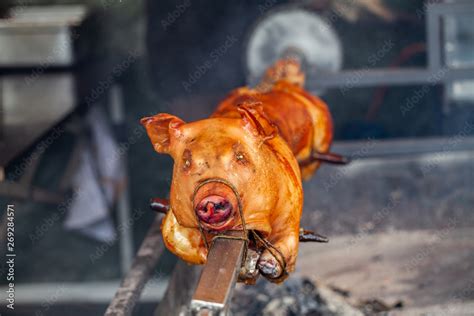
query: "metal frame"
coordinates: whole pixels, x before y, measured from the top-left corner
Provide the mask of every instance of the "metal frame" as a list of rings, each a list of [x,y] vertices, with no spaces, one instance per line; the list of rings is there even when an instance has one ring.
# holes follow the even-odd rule
[[[58,203],[64,200],[66,191],[70,188],[70,180],[72,175],[78,167],[78,155],[82,149],[84,144],[81,140],[83,131],[81,122],[73,115],[75,103],[73,109],[35,134],[25,145],[18,150],[8,159],[2,160],[0,167],[0,194],[15,199],[26,199],[43,202]],[[37,68],[44,71],[44,75],[55,74],[68,75],[72,72],[73,88],[76,80],[75,73],[78,59],[73,48],[75,44],[75,39],[72,35],[87,14],[87,10],[82,6],[50,6],[45,8],[37,7],[30,10],[43,10],[43,16],[46,11],[53,9],[52,15],[56,22],[42,21],[21,21],[14,23],[7,21],[0,20],[0,28],[4,41],[10,40],[10,55],[0,59],[0,77],[4,76],[21,75],[26,76],[32,74]],[[42,156],[34,151],[32,162],[18,181],[4,181],[4,169],[14,158],[22,153],[40,138],[58,124],[72,126],[73,133],[79,138],[59,184],[59,192],[50,192],[41,188],[32,186],[34,176]],[[64,283],[60,282],[44,284],[32,283],[23,283],[15,285],[22,294],[18,301],[27,304],[42,304],[49,299],[46,295],[58,289],[64,289],[60,295],[55,295],[58,303],[79,302],[89,301],[105,303],[110,301],[121,280],[78,283]],[[133,229],[130,224],[131,211],[127,176],[124,170],[125,180],[116,204],[118,225],[122,228],[118,231],[119,254],[119,261],[122,276],[126,274],[132,264],[134,254],[133,239]],[[51,41],[42,42],[43,47],[47,47],[62,44],[53,36],[68,35],[69,41],[58,49],[61,54],[52,59],[48,49],[48,55],[33,55],[27,60],[15,58],[7,59],[8,56],[16,57],[13,49],[23,49],[28,46],[29,41],[20,41],[15,37],[28,35],[31,40],[37,32],[40,25]],[[123,99],[119,88],[115,85],[111,90],[111,95],[109,104],[113,113],[123,112]],[[3,81],[0,79],[0,144],[4,138],[4,106],[2,98]],[[158,286],[162,293],[156,291],[145,298],[149,301],[161,297],[164,291],[164,280],[158,280]],[[117,128],[124,128],[124,116],[114,115],[112,122]],[[1,225],[1,231],[0,241],[4,239],[6,235],[3,231],[7,225]],[[123,154],[121,161],[122,168],[126,168],[126,158]],[[49,61],[45,66],[39,64],[43,59]],[[0,224],[4,224],[5,216],[0,216]],[[65,13],[73,12],[73,17]],[[73,91],[68,91],[73,95]]]
[[[26,305],[40,305],[54,298],[54,304],[60,305],[74,303],[105,304],[111,301],[120,285],[120,279],[113,281],[98,281],[81,283],[71,282],[37,283],[16,283],[15,290],[22,295],[16,296],[16,302],[19,306]],[[146,286],[140,298],[139,302],[144,303],[152,303],[162,299],[164,297],[166,287],[169,282],[168,278],[163,278],[152,284]],[[4,292],[8,290],[8,286],[0,286],[0,291]]]
[[[316,77],[309,76],[307,80],[307,89],[310,91],[323,88],[335,88],[350,85],[350,88],[355,88],[390,85],[397,85],[399,86],[417,84],[446,84],[455,80],[474,79],[474,68],[459,69],[437,68],[429,69],[421,68],[399,69],[390,69],[379,69],[371,70],[367,69],[343,71],[338,73],[319,75]],[[446,71],[445,75],[440,75],[442,71]]]
[[[389,85],[434,84],[447,84],[457,80],[474,79],[474,67],[461,69],[447,68],[444,64],[442,46],[442,25],[441,20],[444,15],[462,13],[470,13],[474,14],[474,3],[461,2],[459,3],[434,3],[428,4],[426,11],[427,16],[426,20],[428,65],[427,68],[393,69],[365,69],[342,71],[337,73],[319,74],[316,76],[308,76],[307,85],[308,90],[314,90],[324,88],[333,88],[343,86],[349,84],[353,87],[363,87]],[[440,71],[447,71],[444,75],[440,76]]]
[[[354,160],[361,159],[368,159],[372,158],[405,156],[434,154],[442,152],[459,152],[474,151],[474,136],[469,136],[457,135],[459,136],[424,138],[421,140],[415,138],[407,139],[398,139],[386,141],[367,140],[363,141],[351,141],[335,142],[331,149],[350,158]]]
[[[16,284],[17,290],[25,294],[17,301],[23,304],[42,304],[50,299],[53,292],[56,299],[54,304],[83,302],[102,303],[107,303],[111,301],[117,288],[123,285],[119,279],[110,281],[79,282],[29,283]],[[71,129],[78,139],[59,184],[60,193],[52,192],[36,187],[32,187],[32,180],[42,155],[33,155],[35,158],[25,171],[19,182],[0,182],[0,194],[17,199],[28,199],[50,203],[58,203],[64,200],[64,192],[69,189],[71,176],[78,167],[78,155],[85,145],[82,139],[83,128],[78,119],[74,117],[63,123],[68,126],[64,129]],[[118,235],[119,251],[119,260],[121,275],[126,276],[128,271],[137,271],[132,264],[135,254],[133,244],[133,228],[130,224],[131,210],[129,198],[128,178],[125,174],[126,179],[116,205],[118,224],[121,228]],[[160,278],[156,283],[146,288],[142,298],[138,295],[134,304],[138,302],[152,302],[163,297],[167,283],[167,278]],[[112,111],[123,111],[123,102],[120,87],[114,85],[110,91],[116,95],[110,98],[109,105]],[[163,248],[161,240],[160,226],[161,220],[152,227],[154,233],[144,240],[160,237],[160,241],[154,240],[154,245]],[[5,216],[0,218],[0,240],[4,239],[6,235]],[[112,123],[118,128],[123,128],[123,117],[113,117]],[[125,154],[121,160],[122,167],[126,169],[126,159]],[[162,250],[154,249],[154,253],[159,256]],[[143,280],[143,286],[148,280],[149,274]],[[6,290],[9,288],[1,285],[0,290]],[[155,268],[156,262],[150,266]],[[139,250],[138,255],[144,251]],[[58,289],[62,289],[58,295]],[[140,293],[144,290],[142,286]]]
[[[129,188],[129,182],[127,166],[127,156],[124,152],[120,157],[120,162],[124,175],[123,187],[118,195],[116,205],[118,222],[120,223],[121,228],[119,232],[120,260],[121,271],[123,276],[125,275],[132,265],[134,255],[133,236],[133,227],[127,223],[131,223],[131,208]],[[124,108],[122,89],[117,83],[111,87],[109,101],[108,103],[110,112],[112,113],[111,120],[116,130],[122,130],[126,129],[125,125]]]

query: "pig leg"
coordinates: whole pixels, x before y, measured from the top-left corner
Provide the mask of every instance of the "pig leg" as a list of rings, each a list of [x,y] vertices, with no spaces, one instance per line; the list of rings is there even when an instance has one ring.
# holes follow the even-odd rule
[[[265,248],[258,262],[258,266],[261,273],[272,281],[278,283],[282,281],[287,277],[288,273],[294,270],[298,250],[299,236],[299,221],[295,221],[297,225],[285,225],[285,222],[290,223],[293,221],[288,221],[286,217],[277,219],[277,221],[282,223],[275,223],[271,226],[279,229],[273,230],[267,239],[269,243]]]
[[[167,212],[167,213],[162,222],[162,232],[163,240],[167,248],[173,253],[187,262],[195,264],[202,264],[206,262],[207,252],[207,248],[206,248],[199,229],[195,228],[189,228],[181,226],[178,222],[172,210]]]

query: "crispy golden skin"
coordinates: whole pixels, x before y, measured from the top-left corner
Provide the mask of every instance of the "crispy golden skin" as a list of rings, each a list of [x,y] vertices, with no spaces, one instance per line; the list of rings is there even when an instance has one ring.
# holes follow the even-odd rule
[[[175,160],[170,195],[170,210],[163,220],[162,228],[163,238],[168,249],[189,263],[201,264],[206,261],[207,252],[195,212],[193,199],[196,189],[204,180],[218,178],[230,183],[237,192],[242,204],[242,209],[247,230],[257,231],[283,254],[287,272],[293,271],[298,250],[300,221],[303,203],[303,194],[301,178],[309,178],[319,166],[318,161],[299,167],[298,162],[306,161],[313,151],[324,153],[328,151],[332,140],[332,120],[326,104],[320,99],[309,94],[301,86],[305,78],[293,62],[279,62],[268,73],[261,85],[255,89],[245,87],[233,90],[218,106],[211,118],[189,123],[169,114],[159,114],[142,120],[156,151],[171,155]],[[242,220],[235,213],[233,218],[224,224],[225,229],[242,230]],[[218,190],[220,195],[228,195],[230,200],[235,199],[219,184],[207,188],[208,191]],[[260,258],[271,257],[266,249]],[[212,236],[210,232],[205,232],[204,237],[209,240]],[[284,277],[279,275],[274,281],[280,282]]]
[[[290,147],[294,155],[298,161],[303,161],[308,158],[313,150],[322,153],[328,152],[333,138],[333,125],[331,116],[327,106],[322,100],[310,94],[301,88],[284,80],[280,80],[273,85],[271,90],[263,92],[245,87],[237,89],[230,93],[228,97],[221,102],[212,117],[239,117],[236,109],[236,105],[244,103],[254,103],[261,104],[265,114],[278,128],[280,134]],[[309,179],[319,165],[319,162],[315,162],[310,165],[304,167],[301,171],[303,179]]]

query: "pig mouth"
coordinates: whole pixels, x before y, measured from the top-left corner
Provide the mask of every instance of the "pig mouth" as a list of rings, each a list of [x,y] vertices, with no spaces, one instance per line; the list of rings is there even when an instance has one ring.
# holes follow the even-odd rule
[[[232,228],[236,221],[236,214],[239,209],[240,205],[236,189],[228,182],[226,180],[218,178],[210,178],[212,179],[207,179],[198,184],[193,195],[192,201],[193,205],[193,210],[201,228],[209,232],[218,232],[227,230]]]
[[[217,195],[212,195],[207,197],[200,201],[196,208],[196,213],[199,219],[203,222],[215,226],[219,226],[219,224],[223,223],[229,219],[233,212],[233,207],[231,203],[225,198],[221,196]]]

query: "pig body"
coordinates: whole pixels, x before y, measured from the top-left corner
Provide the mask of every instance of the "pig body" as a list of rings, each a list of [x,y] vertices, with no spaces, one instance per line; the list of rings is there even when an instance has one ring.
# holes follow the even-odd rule
[[[170,209],[163,220],[162,227],[163,240],[168,249],[189,263],[202,264],[206,262],[208,244],[215,235],[229,230],[252,231],[271,245],[273,249],[261,248],[255,240],[251,244],[260,255],[258,266],[261,273],[272,281],[281,282],[294,268],[298,249],[300,226],[303,202],[302,177],[309,178],[317,168],[320,162],[311,160],[313,152],[328,152],[332,136],[332,124],[328,109],[324,102],[303,90],[301,85],[291,81],[295,76],[284,75],[280,77],[270,74],[270,82],[256,89],[242,88],[237,89],[221,102],[211,118],[189,123],[167,113],[141,119],[157,152],[170,154],[174,160],[173,177],[170,194]]]

